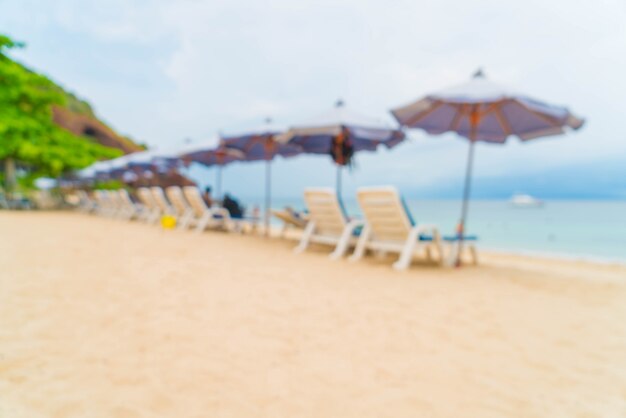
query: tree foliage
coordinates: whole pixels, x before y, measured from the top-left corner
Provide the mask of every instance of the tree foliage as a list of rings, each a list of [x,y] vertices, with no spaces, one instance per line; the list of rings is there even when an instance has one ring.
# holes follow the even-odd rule
[[[85,167],[100,159],[112,158],[120,155],[121,151],[99,145],[86,138],[79,137],[56,125],[52,119],[52,107],[65,105],[65,96],[59,88],[47,78],[32,71],[5,55],[9,49],[24,46],[4,35],[0,35],[0,160],[11,158],[30,168],[41,175],[56,176],[68,171]]]

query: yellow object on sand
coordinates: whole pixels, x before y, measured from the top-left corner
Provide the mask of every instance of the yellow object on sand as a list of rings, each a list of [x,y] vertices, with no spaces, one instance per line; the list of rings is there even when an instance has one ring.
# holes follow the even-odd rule
[[[176,218],[170,215],[163,215],[161,219],[161,226],[165,229],[171,229],[175,228],[176,224]]]

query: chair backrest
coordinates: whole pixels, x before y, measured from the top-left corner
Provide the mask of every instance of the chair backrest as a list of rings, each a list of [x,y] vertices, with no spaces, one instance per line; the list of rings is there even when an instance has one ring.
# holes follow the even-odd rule
[[[178,186],[169,186],[165,191],[167,197],[172,204],[178,215],[182,215],[187,212],[190,207],[186,200],[180,187]]]
[[[376,240],[387,241],[404,241],[413,225],[411,216],[397,190],[393,187],[370,187],[357,189],[357,199],[366,222],[371,229],[373,235]]]
[[[86,191],[80,189],[76,191],[76,195],[78,196],[79,200],[79,204],[84,207],[86,207],[90,206],[92,202],[88,195]]]
[[[127,190],[125,189],[119,189],[118,192],[119,199],[125,207],[134,207],[134,204]]]
[[[344,210],[334,189],[313,188],[304,190],[304,198],[309,214],[309,220],[315,222],[316,229],[316,233],[321,235],[340,236],[348,221]]]
[[[107,208],[108,206],[108,201],[105,194],[104,195],[104,191],[100,190],[96,190],[95,192],[94,190],[94,197],[97,203],[100,208]]]
[[[153,210],[158,208],[158,207],[155,201],[152,193],[150,189],[146,187],[142,187],[137,189],[137,195],[142,204],[149,209]]]
[[[110,204],[113,209],[118,209],[123,208],[124,205],[117,190],[112,190],[110,191],[105,191],[108,200]]]
[[[183,189],[183,193],[185,197],[189,203],[196,217],[200,217],[204,215],[209,209],[203,199],[197,187],[195,186],[185,186]]]
[[[171,206],[167,200],[164,193],[163,188],[155,186],[151,188],[154,201],[160,210],[167,213],[171,212],[172,210]]]

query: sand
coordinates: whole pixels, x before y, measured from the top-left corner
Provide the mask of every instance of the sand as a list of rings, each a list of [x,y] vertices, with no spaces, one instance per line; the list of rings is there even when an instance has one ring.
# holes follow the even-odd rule
[[[293,242],[212,232],[197,234],[71,213],[0,213],[0,417],[401,417],[626,417],[626,271],[624,267],[485,254],[481,266],[457,270],[418,265],[403,273],[394,272],[387,261],[371,259],[361,263],[328,260],[322,250],[294,256]]]

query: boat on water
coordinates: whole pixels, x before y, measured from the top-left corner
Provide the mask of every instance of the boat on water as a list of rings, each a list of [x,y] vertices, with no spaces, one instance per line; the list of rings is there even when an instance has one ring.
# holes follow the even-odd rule
[[[532,196],[527,194],[517,193],[510,198],[509,202],[513,207],[528,208],[533,208],[542,207],[545,203],[543,201]]]

